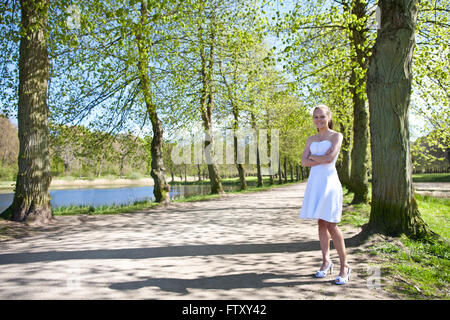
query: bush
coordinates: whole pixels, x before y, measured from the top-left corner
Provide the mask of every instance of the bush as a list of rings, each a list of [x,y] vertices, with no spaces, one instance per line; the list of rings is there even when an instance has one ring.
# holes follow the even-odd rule
[[[17,177],[17,174],[18,170],[17,165],[13,166],[7,166],[1,165],[0,168],[0,180],[7,181],[15,181]]]
[[[145,177],[144,175],[138,172],[133,172],[127,175],[126,176],[127,179],[136,180],[136,179],[140,179]]]

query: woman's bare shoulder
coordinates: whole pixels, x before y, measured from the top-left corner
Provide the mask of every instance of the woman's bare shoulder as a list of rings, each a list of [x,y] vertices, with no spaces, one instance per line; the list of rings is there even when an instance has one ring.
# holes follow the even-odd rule
[[[334,140],[339,140],[343,138],[343,137],[342,133],[332,130],[331,138]]]

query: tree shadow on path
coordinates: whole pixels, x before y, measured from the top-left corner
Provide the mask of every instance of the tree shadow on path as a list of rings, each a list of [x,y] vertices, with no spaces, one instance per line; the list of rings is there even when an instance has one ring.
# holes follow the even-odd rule
[[[320,250],[320,245],[318,240],[312,241],[293,242],[283,243],[241,244],[205,245],[189,245],[141,248],[107,249],[84,250],[62,251],[51,251],[20,253],[12,253],[0,254],[0,265],[27,263],[61,261],[67,260],[106,259],[146,259],[166,257],[202,256],[219,255],[248,254],[292,253],[297,253]],[[360,234],[345,240],[347,247],[354,247],[359,245],[365,237]]]
[[[310,284],[320,284],[318,280],[304,281],[292,281],[286,282],[282,279],[298,279],[302,277],[307,277],[313,279],[313,275],[281,275],[273,273],[244,273],[231,275],[204,277],[200,277],[195,279],[165,278],[149,278],[145,280],[114,283],[108,287],[111,289],[118,290],[137,290],[146,287],[159,287],[162,291],[174,292],[182,294],[188,294],[188,288],[197,289],[213,289],[228,290],[246,288],[251,288],[255,289],[268,287],[291,286]],[[264,282],[271,279],[273,281]]]
[[[23,263],[46,262],[70,260],[101,259],[146,259],[168,257],[202,256],[240,254],[284,253],[293,252],[302,252],[318,250],[319,246],[319,241],[307,241],[303,242],[254,244],[235,244],[213,245],[190,245],[142,248],[108,249],[83,250],[65,251],[53,251],[18,253],[12,253],[0,254],[0,265]]]

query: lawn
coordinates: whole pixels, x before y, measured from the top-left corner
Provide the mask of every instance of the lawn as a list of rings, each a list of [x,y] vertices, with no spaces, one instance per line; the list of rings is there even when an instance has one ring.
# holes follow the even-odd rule
[[[425,174],[413,174],[413,182],[450,182],[450,173],[427,173]]]
[[[450,199],[436,198],[428,196],[415,195],[422,218],[436,234],[442,238],[433,242],[414,241],[403,235],[397,238],[391,238],[391,241],[379,241],[368,249],[368,253],[373,257],[374,265],[380,268],[386,289],[398,295],[403,299],[449,299],[450,289],[450,232],[449,228],[450,210]],[[353,193],[344,193],[344,209],[342,223],[360,227],[369,221],[370,209],[370,204],[350,205]]]

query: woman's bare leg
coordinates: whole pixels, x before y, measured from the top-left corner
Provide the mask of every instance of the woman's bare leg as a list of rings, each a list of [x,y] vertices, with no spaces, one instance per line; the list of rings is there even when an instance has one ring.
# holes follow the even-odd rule
[[[321,270],[325,270],[330,262],[330,234],[329,234],[326,221],[319,219],[318,222],[319,239],[322,252],[323,259],[323,263],[320,269]]]
[[[334,223],[326,222],[328,231],[331,236],[334,245],[338,253],[340,261],[340,271],[339,276],[344,277],[347,275],[348,270],[349,266],[347,262],[346,250],[345,245],[344,238],[341,232],[336,223]]]

